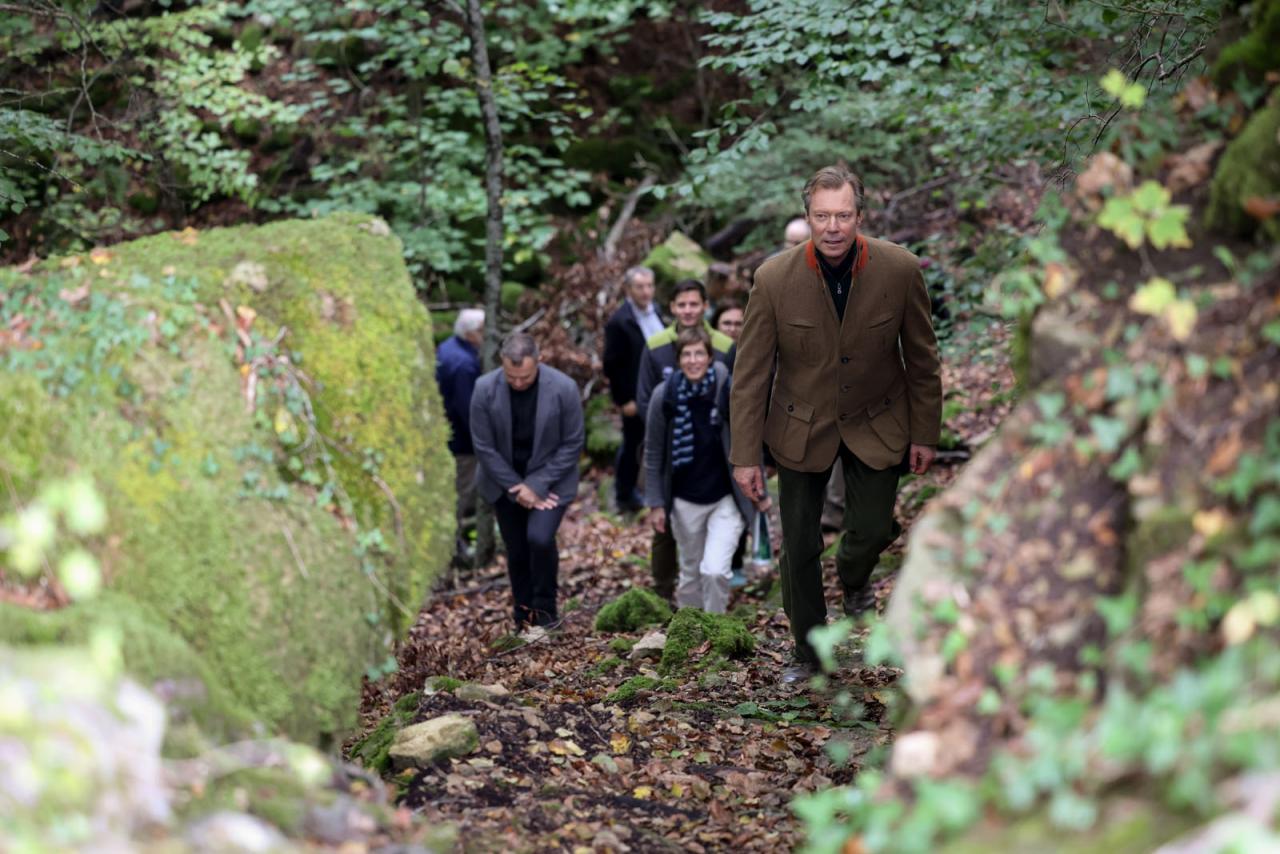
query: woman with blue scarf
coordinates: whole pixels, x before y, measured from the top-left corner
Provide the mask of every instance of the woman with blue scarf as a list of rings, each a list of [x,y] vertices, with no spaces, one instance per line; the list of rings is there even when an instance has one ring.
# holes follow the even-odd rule
[[[730,474],[728,404],[730,380],[725,365],[712,361],[710,337],[701,326],[680,331],[675,347],[678,369],[653,391],[647,414],[645,453],[646,484],[645,505],[650,508],[649,521],[660,532],[669,524],[678,547],[680,572],[676,594],[676,605],[698,607],[710,613],[725,613],[730,594],[731,559],[739,539],[757,510],[739,489]],[[768,509],[767,496],[758,509]]]

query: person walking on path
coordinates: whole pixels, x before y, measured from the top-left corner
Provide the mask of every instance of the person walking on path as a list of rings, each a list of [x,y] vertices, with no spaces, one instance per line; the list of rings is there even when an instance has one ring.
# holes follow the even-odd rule
[[[477,491],[492,506],[507,552],[507,567],[513,597],[513,616],[517,632],[529,626],[547,627],[557,623],[558,563],[557,531],[567,508],[577,495],[579,459],[584,446],[584,422],[579,390],[574,380],[552,367],[538,364],[539,349],[531,335],[514,332],[504,341],[500,351],[502,366],[480,377],[476,384],[471,411],[472,440],[478,463]]]
[[[461,309],[454,323],[454,334],[439,345],[436,352],[436,379],[451,432],[448,447],[455,460],[456,512],[456,533],[454,561],[465,561],[467,550],[465,532],[468,524],[474,524],[476,459],[472,443],[470,423],[470,410],[473,391],[481,372],[479,349],[483,341],[485,314],[482,309]]]
[[[663,330],[664,324],[654,301],[654,275],[651,269],[639,266],[628,269],[623,277],[624,301],[606,322],[603,361],[603,371],[608,380],[611,398],[621,413],[622,427],[622,442],[615,460],[615,490],[616,504],[620,512],[636,512],[642,505],[637,489],[641,447],[644,435],[644,414],[640,411],[636,400],[637,380],[647,340]]]
[[[713,361],[710,335],[698,326],[680,331],[674,345],[679,370],[655,388],[647,414],[645,458],[646,505],[650,507],[649,522],[658,531],[669,528],[677,543],[679,555],[679,581],[675,596],[678,607],[698,607],[709,613],[724,614],[730,595],[730,563],[733,550],[757,510],[731,478],[728,457],[730,439],[727,416],[730,380],[726,366]],[[761,509],[767,509],[767,498],[758,500]]]
[[[639,412],[647,414],[653,390],[676,371],[675,342],[680,331],[689,328],[704,328],[710,337],[712,357],[732,371],[733,340],[710,327],[705,318],[707,303],[705,287],[698,280],[688,279],[676,284],[670,303],[670,310],[675,319],[672,324],[648,339],[641,361],[636,384],[636,400]],[[656,530],[652,543],[650,564],[656,594],[668,600],[673,598],[678,570],[676,544],[668,529]]]
[[[780,566],[783,600],[795,643],[795,662],[783,672],[784,682],[807,678],[817,659],[807,635],[827,620],[820,559],[823,548],[820,524],[825,488],[835,459],[843,463],[846,501],[842,535],[836,558],[846,614],[857,614],[875,605],[868,580],[880,554],[899,532],[893,514],[899,478],[905,469],[924,475],[934,459],[941,428],[942,389],[937,344],[931,322],[930,303],[916,256],[897,245],[858,234],[863,208],[863,185],[857,174],[838,165],[819,170],[804,186],[802,200],[812,239],[766,261],[755,273],[739,344],[731,404],[731,457],[734,479],[749,498],[762,497],[764,484],[757,460],[764,441],[777,462],[783,550]],[[776,371],[771,398],[768,377],[776,359]]]

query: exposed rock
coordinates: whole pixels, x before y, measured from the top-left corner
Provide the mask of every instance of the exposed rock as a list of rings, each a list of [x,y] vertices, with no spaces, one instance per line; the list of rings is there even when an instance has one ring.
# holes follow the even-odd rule
[[[504,685],[497,683],[488,685],[475,683],[465,683],[454,690],[454,695],[459,699],[473,702],[478,701],[500,703],[510,698],[510,693]]]
[[[928,775],[933,771],[938,762],[940,739],[936,733],[929,731],[917,731],[900,736],[895,742],[892,755],[891,767],[894,774],[906,778]]]
[[[449,758],[463,756],[475,750],[479,742],[476,726],[471,719],[459,714],[449,714],[407,727],[397,733],[389,751],[389,756],[393,769],[425,768],[438,761]]]
[[[215,813],[190,825],[185,834],[187,841],[195,851],[213,854],[267,854],[292,850],[293,846],[277,829],[268,823],[251,815],[227,811]]]
[[[629,654],[630,661],[636,661],[654,659],[660,659],[667,639],[665,633],[658,631],[651,631],[633,646]]]
[[[661,244],[653,249],[642,263],[654,270],[655,277],[660,284],[672,285],[681,280],[691,278],[705,281],[712,258],[697,243],[679,231],[675,231]]]

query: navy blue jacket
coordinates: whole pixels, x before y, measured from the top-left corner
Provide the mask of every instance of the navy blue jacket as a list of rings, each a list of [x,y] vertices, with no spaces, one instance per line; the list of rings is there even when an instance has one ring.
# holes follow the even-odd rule
[[[472,344],[455,335],[450,337],[440,344],[436,353],[436,378],[442,397],[445,413],[451,426],[451,437],[447,446],[455,456],[474,453],[471,432],[471,400],[476,382],[481,372],[481,364],[478,352]]]

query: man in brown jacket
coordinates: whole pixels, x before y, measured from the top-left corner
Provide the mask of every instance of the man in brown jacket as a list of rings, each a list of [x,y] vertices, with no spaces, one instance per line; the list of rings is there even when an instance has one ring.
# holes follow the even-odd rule
[[[857,175],[842,166],[820,169],[803,188],[803,203],[812,238],[769,259],[756,271],[738,347],[730,408],[733,476],[749,499],[764,495],[759,465],[762,443],[767,443],[777,463],[783,548],[780,570],[784,604],[795,640],[795,664],[784,671],[784,682],[808,677],[817,661],[807,633],[827,620],[819,554],[823,551],[820,523],[826,482],[837,456],[843,464],[846,495],[843,534],[836,558],[846,614],[856,614],[874,605],[868,581],[881,552],[899,532],[893,513],[899,477],[907,469],[923,475],[933,461],[940,432],[942,395],[939,360],[927,293],[916,256],[896,245],[858,234],[863,208],[863,186]],[[776,358],[776,375],[770,390],[769,380]]]

